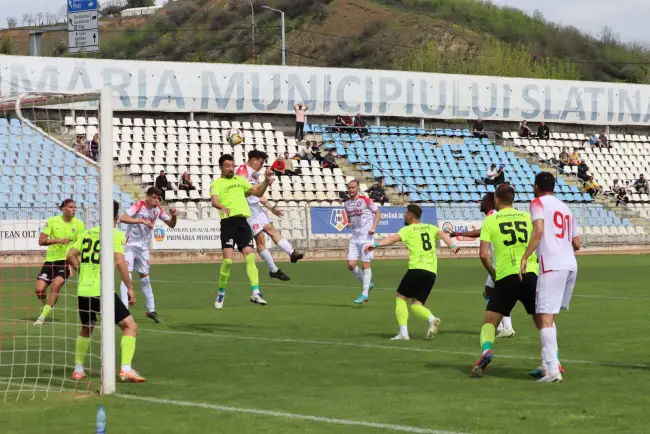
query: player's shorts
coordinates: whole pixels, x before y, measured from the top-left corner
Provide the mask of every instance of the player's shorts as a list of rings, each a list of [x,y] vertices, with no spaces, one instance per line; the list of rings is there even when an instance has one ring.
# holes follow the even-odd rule
[[[145,248],[141,248],[133,246],[125,246],[125,259],[128,265],[128,271],[131,272],[135,271],[141,274],[149,274],[150,270],[150,253],[149,249]]]
[[[262,232],[265,225],[272,223],[272,221],[267,214],[260,205],[250,205],[251,217],[247,218],[247,221],[252,231],[253,236],[257,236],[261,232]]]
[[[90,297],[78,296],[78,307],[79,317],[82,324],[87,325],[97,321],[97,314],[101,313],[101,297]],[[123,303],[117,293],[114,293],[115,324],[117,324],[131,315],[128,309]]]
[[[430,294],[436,279],[436,274],[429,271],[417,269],[409,269],[402,279],[398,288],[397,292],[405,297],[417,300],[424,304],[425,304]]]
[[[251,227],[245,217],[231,217],[226,219],[221,220],[221,234],[222,250],[227,248],[234,249],[236,245],[238,249],[240,251],[247,247],[253,247],[253,235]]]
[[[364,250],[364,246],[375,243],[373,239],[358,239],[352,238],[350,241],[348,253],[348,260],[352,261],[353,260],[355,261],[361,258],[362,262],[369,262],[373,257],[373,252],[366,253]]]
[[[560,270],[556,271],[548,271],[541,274],[538,278],[536,292],[536,313],[553,314],[557,314],[562,310],[568,310],[570,302],[576,281],[577,272],[568,270]]]
[[[42,267],[36,279],[47,282],[51,282],[58,277],[62,277],[65,281],[69,276],[69,268],[65,260],[60,260],[62,261],[45,262]]]
[[[494,289],[488,301],[486,311],[490,311],[499,313],[506,317],[511,315],[510,314],[518,300],[522,303],[528,314],[535,314],[535,303],[537,283],[537,275],[534,273],[527,273],[523,275],[523,280],[520,280],[518,274],[513,274],[496,281]]]

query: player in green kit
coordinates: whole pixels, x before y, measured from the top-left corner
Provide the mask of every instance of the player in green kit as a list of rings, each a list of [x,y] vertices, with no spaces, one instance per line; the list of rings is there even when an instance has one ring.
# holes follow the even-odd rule
[[[504,316],[509,316],[517,301],[521,302],[529,315],[535,315],[537,275],[539,266],[535,254],[531,255],[526,273],[519,277],[519,265],[528,245],[533,228],[530,214],[512,208],[516,192],[511,185],[502,185],[495,191],[495,204],[498,212],[486,217],[481,228],[480,241],[480,260],[496,284],[487,305],[484,321],[480,334],[481,356],[471,369],[471,377],[481,377],[489,363],[493,360],[492,348],[495,338],[496,328]],[[490,252],[490,243],[494,250],[494,266]]]
[[[75,217],[76,213],[76,203],[71,199],[65,199],[59,208],[62,211],[62,215],[49,218],[42,230],[39,239],[39,246],[47,246],[46,258],[38,276],[35,287],[37,298],[44,303],[42,310],[34,325],[42,325],[58,301],[60,291],[69,276],[69,269],[66,259],[67,253],[78,238],[85,231],[84,223]],[[51,294],[47,296],[47,289],[51,284]]]
[[[70,250],[66,259],[79,272],[78,293],[78,308],[80,320],[82,326],[75,345],[75,368],[72,378],[77,381],[86,377],[84,369],[84,360],[90,344],[90,339],[101,308],[100,226],[96,226],[85,232]],[[135,350],[137,324],[118,294],[114,293],[115,304],[114,317],[115,322],[121,329],[123,333],[121,341],[121,367],[119,375],[121,380],[138,383],[146,380],[131,365]],[[126,239],[123,233],[114,228],[114,249],[115,265],[126,287],[130,306],[135,304],[135,295],[128,270],[128,265],[125,259],[125,251]],[[119,204],[114,201],[114,226],[118,223]]]
[[[266,305],[259,288],[259,275],[255,260],[252,230],[247,220],[251,215],[247,196],[262,197],[269,185],[271,185],[274,179],[269,170],[263,182],[253,186],[243,177],[235,175],[235,163],[232,155],[225,154],[220,157],[219,164],[221,171],[221,176],[212,182],[211,187],[212,206],[219,209],[221,221],[220,235],[223,253],[223,260],[220,270],[220,274],[218,294],[215,303],[215,307],[218,311],[223,308],[226,288],[230,275],[235,245],[245,258],[246,270],[252,289],[251,303]]]
[[[409,252],[408,270],[401,281],[396,294],[396,316],[399,327],[399,334],[390,340],[409,340],[408,323],[409,312],[407,301],[411,299],[411,310],[415,316],[429,322],[429,327],[426,335],[427,339],[433,338],[438,330],[440,319],[434,316],[429,309],[424,306],[434,285],[437,274],[437,263],[436,246],[437,240],[442,240],[456,254],[459,250],[448,234],[431,224],[421,223],[422,210],[418,205],[409,204],[405,213],[405,226],[397,233],[371,245],[366,245],[363,250],[370,252],[377,248],[388,246],[400,241],[405,244]]]

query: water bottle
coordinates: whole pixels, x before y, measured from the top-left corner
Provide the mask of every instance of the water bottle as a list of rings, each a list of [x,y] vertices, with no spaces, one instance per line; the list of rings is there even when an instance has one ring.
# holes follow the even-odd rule
[[[96,434],[106,434],[106,416],[103,405],[100,405],[97,412],[96,417]]]

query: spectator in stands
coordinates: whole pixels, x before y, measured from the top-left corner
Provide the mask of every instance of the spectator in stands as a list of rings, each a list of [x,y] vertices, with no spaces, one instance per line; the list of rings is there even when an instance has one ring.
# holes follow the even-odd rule
[[[159,175],[155,180],[155,187],[162,191],[162,195],[161,198],[166,201],[165,196],[166,191],[170,189],[170,184],[168,180],[164,171],[165,170],[161,170]]]
[[[305,114],[308,109],[307,105],[301,104],[295,104],[294,109],[296,116],[296,126],[295,137],[298,142],[304,139],[304,132]]]
[[[626,206],[629,202],[629,197],[627,196],[627,192],[625,188],[624,187],[620,187],[619,189],[618,187],[618,192],[616,195],[616,206]]]
[[[84,135],[77,135],[75,140],[73,144],[74,151],[75,151],[85,156],[88,156],[88,145]]]
[[[496,164],[492,164],[487,172],[487,175],[485,179],[485,184],[494,185],[496,176],[497,176],[497,171]]]
[[[334,121],[334,126],[339,128],[334,128],[333,131],[336,132],[341,133],[341,128],[339,127],[343,127],[344,125],[341,115],[337,115]]]
[[[366,124],[360,113],[357,113],[356,117],[354,119],[354,127],[356,127],[356,131],[361,137],[362,138],[368,133],[368,129],[366,128]]]
[[[584,187],[586,192],[592,196],[593,197],[594,197],[600,192],[601,188],[596,182],[593,178],[592,176],[589,176],[586,181]]]
[[[595,146],[599,145],[598,140],[598,134],[594,133],[589,138],[589,143],[591,146]]]
[[[315,142],[311,142],[311,147],[310,147],[311,151],[312,158],[316,160],[320,163],[322,163],[323,159],[320,146],[318,142],[314,141]],[[309,148],[310,144],[310,142],[307,142],[307,145]]]
[[[576,149],[574,149],[573,152],[570,157],[569,165],[572,166],[578,166],[580,163],[581,162],[580,157]]]
[[[636,192],[642,194],[642,193],[649,194],[650,192],[650,188],[648,182],[645,178],[643,174],[639,175],[639,179],[635,181],[634,186]]]
[[[353,120],[350,116],[346,115],[342,117],[344,127],[346,127],[344,131],[342,132],[349,133],[350,133],[350,127],[354,126],[353,125]]]
[[[312,158],[311,151],[311,147],[306,143],[305,145],[300,147],[295,157],[298,159],[304,160],[311,161],[313,157]]]
[[[570,156],[566,147],[564,147],[559,155],[559,164],[560,168],[564,168],[566,166],[570,164]]]
[[[484,131],[483,121],[481,118],[477,118],[477,119],[473,124],[473,136],[476,138],[488,138],[488,136]]]
[[[610,146],[608,138],[605,130],[603,130],[598,137],[598,141],[597,139],[598,145],[602,148],[610,148]]]
[[[93,160],[97,162],[99,161],[100,143],[99,139],[99,135],[97,132],[93,137],[93,138],[88,144],[88,154]]]
[[[284,175],[291,176],[291,172],[286,170],[286,160],[289,154],[285,152],[284,156],[280,155],[273,163],[271,166],[271,169],[275,175],[279,178],[279,177]]]
[[[375,202],[379,203],[383,206],[384,204],[389,202],[389,198],[386,194],[385,189],[383,183],[383,178],[378,178],[375,184],[374,184],[366,191],[371,199]]]
[[[195,190],[197,189],[193,186],[193,182],[191,179],[190,175],[186,170],[181,177],[179,181],[179,184],[178,189],[180,190],[184,190],[188,192],[191,190]]]
[[[502,165],[497,169],[497,174],[494,180],[495,187],[496,186],[498,186],[506,182],[505,179],[505,167],[506,166]]]
[[[548,140],[550,137],[550,130],[548,126],[542,121],[537,131],[537,136],[539,139]]]
[[[336,164],[336,159],[333,153],[334,149],[329,149],[327,153],[323,158],[322,167],[324,168],[328,168],[332,169],[340,167]]]
[[[585,182],[589,180],[589,176],[587,173],[589,169],[589,168],[584,160],[581,160],[577,167],[577,174],[580,179]]]
[[[527,138],[532,137],[533,133],[532,129],[527,125],[527,120],[523,120],[520,127],[520,131],[519,133],[520,137]]]

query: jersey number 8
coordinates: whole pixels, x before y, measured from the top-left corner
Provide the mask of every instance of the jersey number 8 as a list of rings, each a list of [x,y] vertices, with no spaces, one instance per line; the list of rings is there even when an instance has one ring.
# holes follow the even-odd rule
[[[94,242],[90,239],[84,239],[83,242],[84,247],[82,251],[81,260],[82,263],[100,264],[100,239]]]
[[[422,233],[421,235],[422,243],[422,247],[424,251],[429,251],[432,249],[432,245],[430,239],[430,235],[427,233]]]
[[[528,243],[528,234],[526,222],[522,221],[516,221],[514,222],[506,222],[499,224],[500,231],[504,235],[509,235],[511,239],[503,241],[505,246],[510,246],[514,245],[518,242],[523,243]],[[520,237],[517,236],[516,232],[522,235]],[[514,229],[512,228],[514,223]]]

